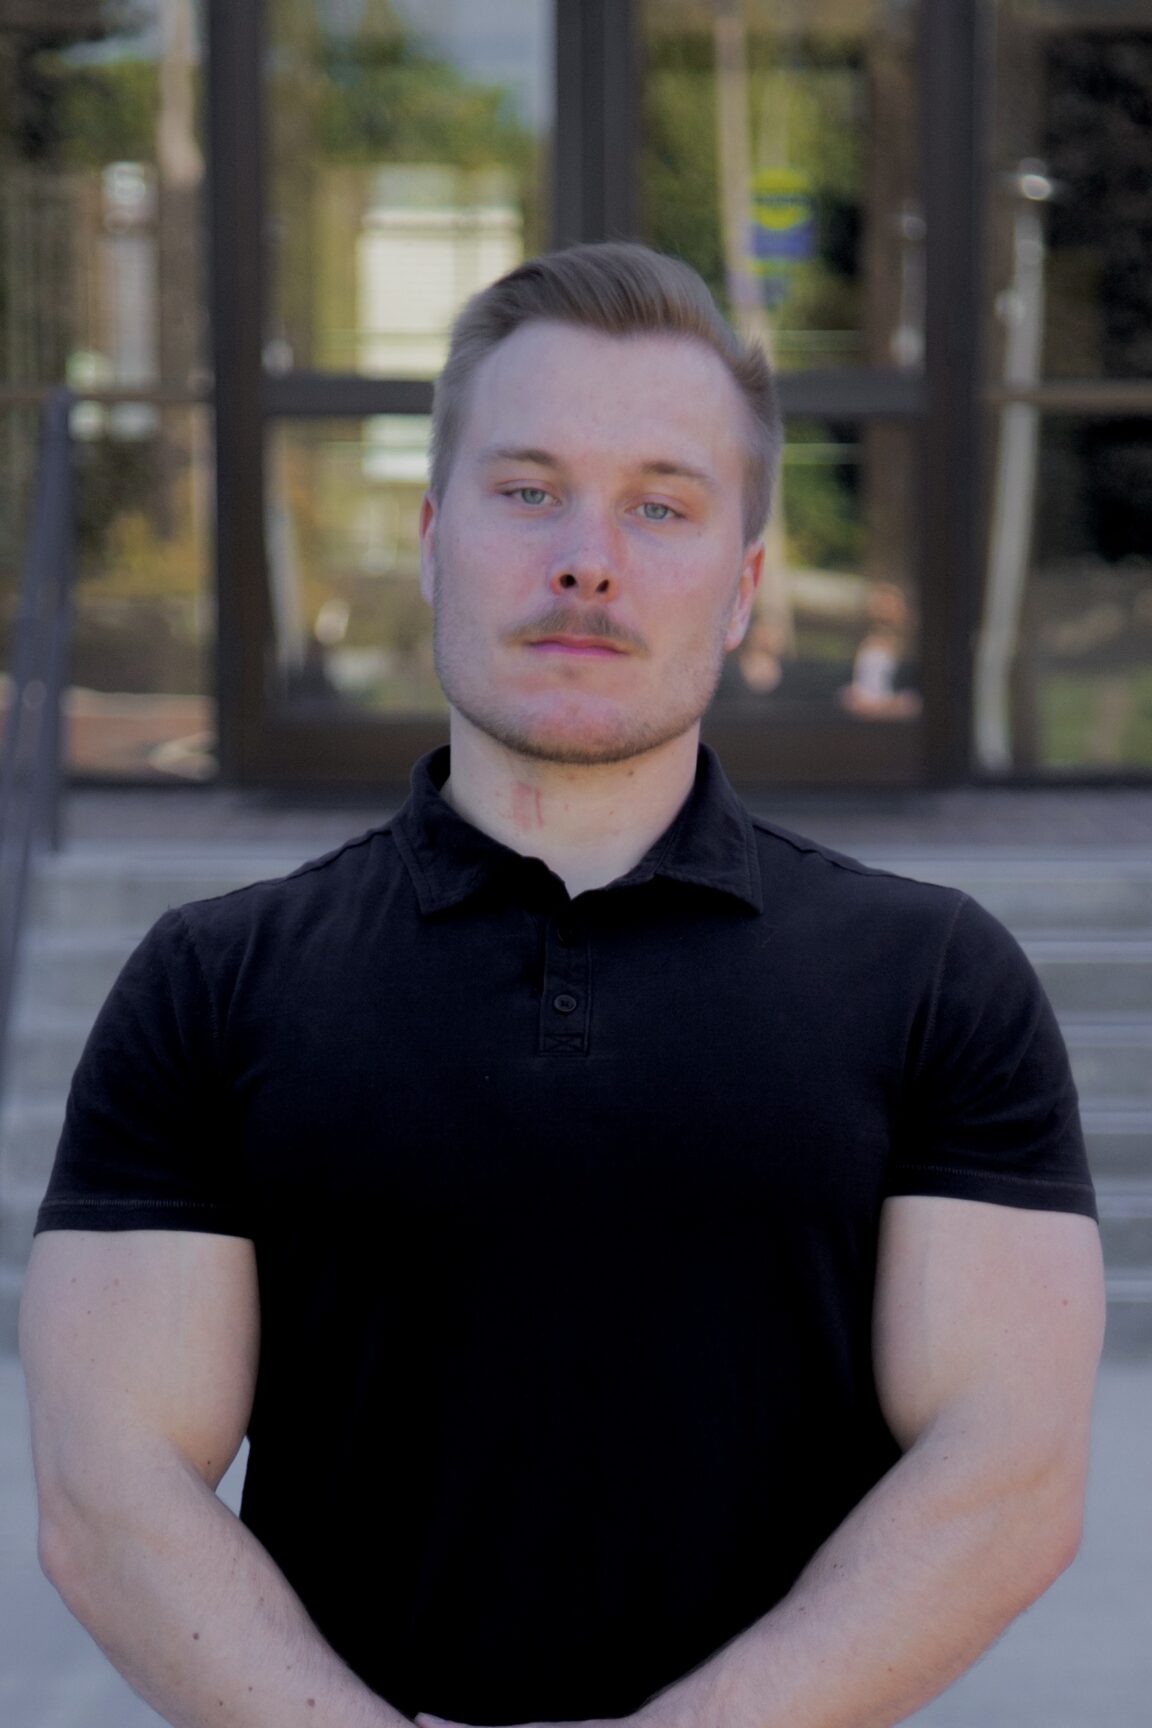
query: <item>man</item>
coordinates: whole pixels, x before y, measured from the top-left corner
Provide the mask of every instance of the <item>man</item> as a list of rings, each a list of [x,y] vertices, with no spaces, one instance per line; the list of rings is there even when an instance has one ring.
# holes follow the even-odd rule
[[[750,618],[778,431],[769,371],[729,330],[691,270],[636,246],[576,248],[523,265],[464,309],[437,396],[432,479],[421,517],[424,581],[451,718],[450,747],[416,765],[411,799],[396,819],[278,881],[165,913],[127,964],[82,1056],[29,1273],[23,1321],[47,1574],[134,1686],[180,1728],[384,1728],[424,1712],[471,1723],[634,1720],[638,1728],[869,1728],[898,1721],[954,1678],[1061,1570],[1076,1550],[1103,1298],[1093,1200],[1064,1049],[1036,977],[1003,927],[960,893],[880,873],[748,815],[699,741],[699,720]],[[251,1442],[241,1522],[212,1493],[247,1431]]]

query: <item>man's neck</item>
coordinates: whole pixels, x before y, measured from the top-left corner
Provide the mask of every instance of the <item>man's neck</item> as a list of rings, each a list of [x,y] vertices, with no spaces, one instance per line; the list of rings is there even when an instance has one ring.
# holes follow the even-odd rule
[[[441,792],[455,811],[473,826],[522,854],[540,858],[566,885],[572,897],[625,875],[670,825],[691,792],[697,768],[698,727],[652,751],[619,763],[572,766],[526,757],[494,741],[453,710],[451,717],[451,772]]]

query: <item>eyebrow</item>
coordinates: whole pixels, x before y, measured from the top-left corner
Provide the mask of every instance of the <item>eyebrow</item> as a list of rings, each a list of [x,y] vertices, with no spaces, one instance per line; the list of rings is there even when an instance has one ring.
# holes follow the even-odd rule
[[[491,446],[480,450],[478,460],[481,464],[489,465],[501,462],[523,462],[534,466],[556,470],[564,467],[560,457],[542,448],[528,446],[522,447]],[[713,492],[719,490],[716,480],[708,471],[683,462],[664,459],[652,459],[637,464],[638,471],[644,474],[687,479],[701,484]]]

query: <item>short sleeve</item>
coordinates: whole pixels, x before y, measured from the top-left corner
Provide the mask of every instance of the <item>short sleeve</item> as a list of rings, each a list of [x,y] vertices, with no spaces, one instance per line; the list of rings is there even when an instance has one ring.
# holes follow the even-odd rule
[[[1076,1090],[1064,1041],[1044,988],[1019,944],[999,921],[969,897],[961,895],[917,1036],[913,1039],[888,1193],[961,1197],[1020,1207],[1097,1215],[1085,1148]]]
[[[178,908],[163,914],[126,961],[93,1026],[71,1082],[62,1134],[35,1229],[177,1229],[249,1236],[219,1055],[219,1030],[207,980],[184,914]]]

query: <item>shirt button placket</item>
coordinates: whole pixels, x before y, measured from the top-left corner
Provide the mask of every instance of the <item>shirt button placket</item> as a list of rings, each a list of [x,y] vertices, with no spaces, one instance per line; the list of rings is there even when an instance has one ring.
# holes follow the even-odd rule
[[[544,984],[541,996],[539,1054],[558,1056],[580,1056],[588,1053],[590,1022],[590,962],[588,938],[568,918],[561,918],[549,923],[546,935]]]

